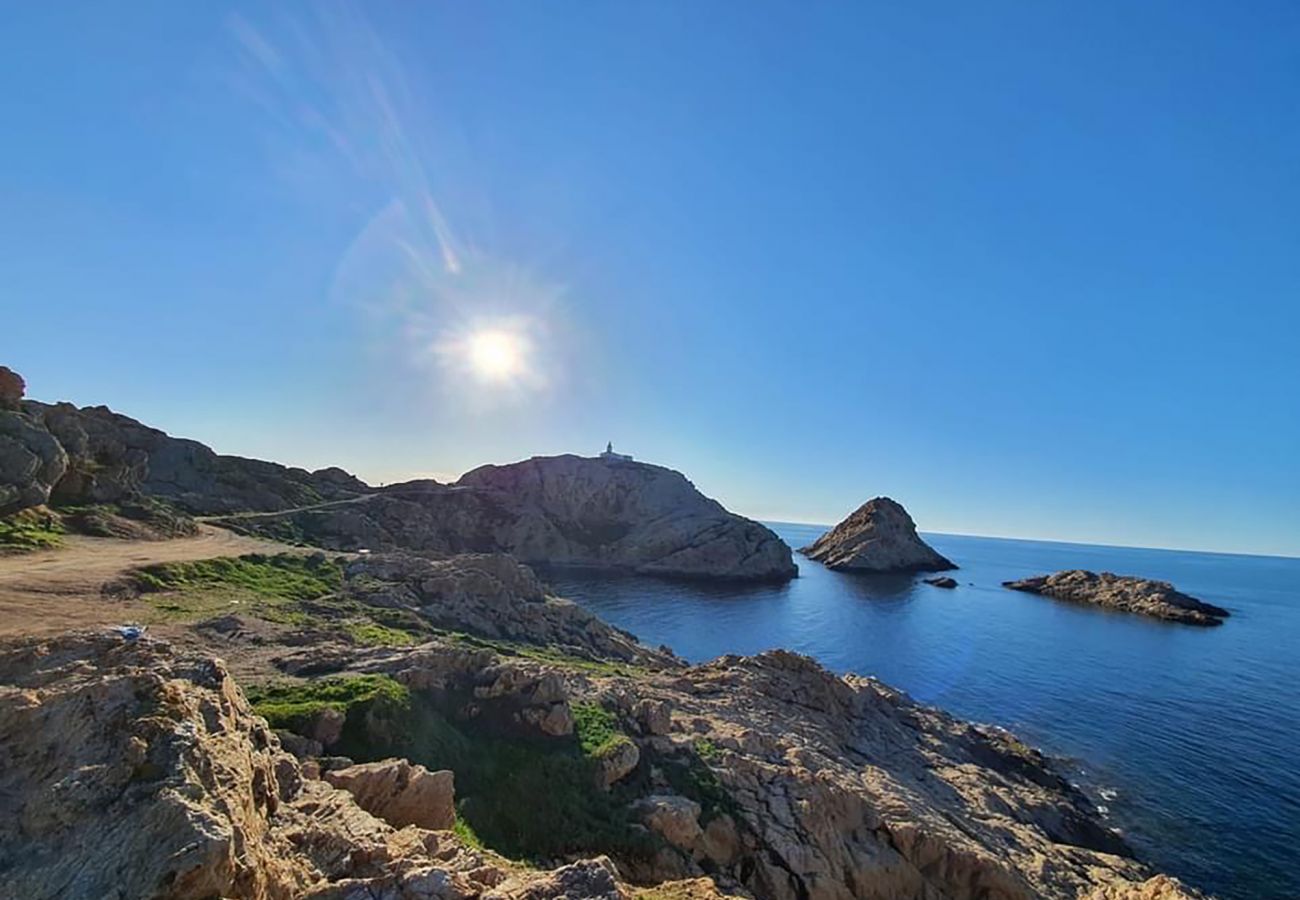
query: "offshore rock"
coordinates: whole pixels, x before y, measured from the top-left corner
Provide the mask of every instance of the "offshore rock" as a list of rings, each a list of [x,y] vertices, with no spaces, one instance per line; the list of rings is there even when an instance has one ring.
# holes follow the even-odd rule
[[[1004,586],[1014,590],[1039,594],[1061,600],[1143,615],[1163,620],[1202,626],[1221,625],[1230,611],[1179,592],[1171,583],[1104,572],[1099,574],[1084,570],[1066,570],[1049,575],[1004,582]]]
[[[801,549],[801,553],[836,570],[882,573],[950,570],[958,567],[935,551],[918,536],[914,521],[901,505],[888,497],[878,497],[867,502],[811,545]]]

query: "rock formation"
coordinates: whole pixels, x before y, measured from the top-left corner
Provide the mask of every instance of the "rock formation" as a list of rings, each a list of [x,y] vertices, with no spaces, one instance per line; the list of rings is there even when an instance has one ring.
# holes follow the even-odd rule
[[[389,759],[375,762],[355,765],[327,772],[323,777],[326,782],[351,794],[361,808],[394,826],[414,825],[431,830],[449,830],[455,825],[454,786],[454,773],[444,770],[430,773],[422,766],[414,765],[403,759]]]
[[[462,844],[452,833],[393,823],[364,811],[349,793],[309,777],[249,707],[219,659],[180,656],[163,644],[146,639],[128,641],[114,634],[72,634],[52,640],[24,639],[0,645],[0,790],[7,814],[0,819],[0,866],[6,894],[36,900],[78,897],[153,897],[171,900],[221,896],[266,900],[346,900],[381,897],[396,900],[628,900],[630,894],[607,859],[582,860],[547,873],[500,862]]]
[[[68,457],[58,441],[37,421],[21,412],[0,408],[0,515],[5,515],[48,502],[57,483],[63,478],[68,466]]]
[[[1099,574],[1083,570],[1066,570],[1049,575],[1004,582],[1004,586],[1014,590],[1040,594],[1062,600],[1144,615],[1168,621],[1204,626],[1220,625],[1229,614],[1227,610],[1181,593],[1171,583],[1104,572]]]
[[[796,575],[789,548],[767,527],[731,513],[701,493],[679,472],[643,463],[563,456],[532,459],[508,466],[486,466],[466,474],[455,486],[427,482],[392,486],[361,502],[228,521],[229,526],[270,537],[294,538],[333,549],[409,550],[425,553],[506,552],[526,562],[554,566],[575,566],[673,576],[752,580],[784,580]]]
[[[937,577],[926,578],[922,580],[927,584],[946,589],[954,589],[958,586],[958,582],[950,576],[939,576]]]
[[[940,571],[958,567],[932,549],[918,536],[914,522],[902,506],[890,498],[879,497],[867,502],[811,545],[801,549],[801,553],[836,570],[882,573],[891,572]]]
[[[15,411],[19,411],[25,391],[25,380],[17,373],[5,366],[0,366],[0,409]]]

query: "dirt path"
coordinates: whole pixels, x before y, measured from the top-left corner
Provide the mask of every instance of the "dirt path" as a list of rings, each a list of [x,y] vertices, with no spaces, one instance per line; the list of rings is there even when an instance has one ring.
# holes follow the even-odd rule
[[[241,535],[202,524],[199,536],[161,541],[131,541],[68,535],[59,549],[0,557],[0,635],[43,633],[123,623],[131,619],[137,603],[104,597],[100,588],[134,567],[162,562],[183,561],[256,552],[303,552],[297,548]]]

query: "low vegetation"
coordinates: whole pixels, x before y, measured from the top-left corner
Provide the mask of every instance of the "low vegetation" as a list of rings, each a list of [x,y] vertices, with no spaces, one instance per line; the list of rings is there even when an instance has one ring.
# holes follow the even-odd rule
[[[58,518],[40,508],[30,508],[0,518],[0,552],[22,552],[53,548],[61,545],[64,529]]]
[[[643,667],[630,663],[601,659],[593,659],[568,653],[561,647],[530,644],[518,641],[485,638],[460,632],[442,631],[444,636],[463,644],[491,650],[504,656],[528,659],[566,669],[591,675],[633,677],[648,671]]]
[[[162,621],[195,622],[211,617],[234,612],[285,625],[318,629],[363,646],[406,646],[428,638],[434,630],[414,611],[370,606],[342,594],[344,576],[342,559],[327,559],[323,554],[303,555],[252,555],[162,564],[142,568],[132,574],[132,582]]]

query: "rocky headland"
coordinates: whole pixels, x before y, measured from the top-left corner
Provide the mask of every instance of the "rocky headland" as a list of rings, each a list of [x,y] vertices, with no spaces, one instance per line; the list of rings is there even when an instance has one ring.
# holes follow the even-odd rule
[[[556,566],[576,566],[671,576],[759,581],[792,579],[797,573],[788,547],[765,526],[734,514],[701,493],[678,471],[620,458],[540,457],[509,465],[480,467],[450,486],[426,480],[376,490],[338,467],[309,471],[258,460],[218,454],[199,442],[176,438],[102,406],[80,408],[67,403],[48,404],[23,399],[25,384],[15,372],[0,371],[0,517],[49,504],[70,529],[107,536],[162,537],[194,532],[188,517],[213,517],[224,526],[246,533],[337,550],[411,551],[433,556],[462,552],[507,552],[526,562]]]
[[[956,570],[956,565],[935,551],[919,537],[915,524],[902,505],[887,497],[877,497],[865,503],[810,546],[802,548],[800,552],[834,570],[878,573]]]
[[[759,581],[784,581],[797,575],[789,547],[767,527],[732,513],[698,491],[681,473],[641,462],[564,455],[472,470],[451,486],[427,481],[390,486],[360,502],[322,506],[277,514],[232,518],[222,523],[252,534],[343,550],[412,551],[427,554],[467,552],[506,552],[527,563],[559,567],[579,567],[679,577]]]
[[[1230,611],[1179,592],[1171,583],[1137,577],[1077,570],[1065,570],[1054,574],[1004,582],[1004,586],[1014,590],[1038,594],[1061,600],[1147,616],[1167,621],[1203,626],[1221,625]]]

